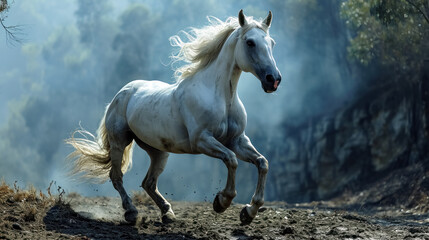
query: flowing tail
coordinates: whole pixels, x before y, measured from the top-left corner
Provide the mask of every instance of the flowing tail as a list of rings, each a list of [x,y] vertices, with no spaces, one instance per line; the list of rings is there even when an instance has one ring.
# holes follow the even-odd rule
[[[95,180],[97,182],[105,182],[109,177],[110,170],[112,166],[110,155],[110,146],[107,131],[105,125],[105,114],[102,119],[97,132],[97,138],[89,132],[83,129],[74,131],[70,139],[66,139],[66,143],[71,145],[76,149],[67,158],[67,159],[71,165],[70,175],[78,175],[83,178]],[[133,141],[125,148],[121,166],[121,170],[123,174],[131,168],[132,161]],[[75,138],[76,132],[84,137],[82,138]]]

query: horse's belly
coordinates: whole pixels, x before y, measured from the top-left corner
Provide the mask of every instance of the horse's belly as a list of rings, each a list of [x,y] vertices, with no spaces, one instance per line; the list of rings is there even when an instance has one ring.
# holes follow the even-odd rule
[[[187,131],[185,127],[181,122],[179,115],[175,109],[172,109],[171,98],[171,91],[169,91],[163,83],[159,86],[157,86],[157,91],[153,91],[151,87],[147,91],[141,90],[130,100],[127,111],[127,118],[129,127],[139,139],[150,146],[163,151],[177,153],[192,153],[189,139]]]
[[[150,146],[163,151],[175,153],[193,153],[191,149],[190,142],[187,133],[181,132],[178,128],[170,131],[157,131],[160,129],[166,129],[166,125],[161,125],[154,123],[151,124],[143,124],[136,127],[130,126],[132,130],[139,139]]]

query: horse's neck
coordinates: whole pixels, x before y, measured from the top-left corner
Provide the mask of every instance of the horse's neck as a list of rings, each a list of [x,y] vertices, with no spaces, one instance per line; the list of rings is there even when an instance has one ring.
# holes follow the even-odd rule
[[[234,52],[236,43],[237,42],[236,31],[234,31],[229,37],[225,43],[221,51],[215,61],[208,66],[205,70],[208,77],[203,80],[213,83],[218,93],[222,94],[222,95],[228,103],[231,103],[237,96],[236,92],[239,78],[242,71],[236,64],[234,56]]]

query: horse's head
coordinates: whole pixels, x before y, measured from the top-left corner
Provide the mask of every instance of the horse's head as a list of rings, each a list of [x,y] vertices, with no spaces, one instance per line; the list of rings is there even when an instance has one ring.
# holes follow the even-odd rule
[[[248,22],[245,15],[243,14],[243,10],[240,10],[238,19],[241,27],[241,32],[235,50],[236,62],[241,69],[246,72],[250,72],[261,81],[261,85],[265,92],[270,93],[276,91],[281,81],[281,74],[276,65],[275,59],[273,58],[272,49],[275,43],[268,33],[272,18],[271,10],[267,16],[261,23],[253,21]]]

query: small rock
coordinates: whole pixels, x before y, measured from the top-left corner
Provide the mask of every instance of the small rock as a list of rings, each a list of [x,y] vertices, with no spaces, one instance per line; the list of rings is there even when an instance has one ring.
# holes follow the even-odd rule
[[[282,235],[293,234],[294,234],[294,229],[292,227],[288,226],[284,228],[281,232]]]
[[[408,231],[413,234],[418,233],[424,232],[420,229],[416,228],[410,228]]]
[[[296,224],[298,222],[296,220],[292,219],[288,222],[291,224]]]
[[[262,207],[257,211],[259,212],[263,212],[267,210],[269,208],[263,207]]]
[[[13,229],[18,230],[22,230],[22,229],[21,225],[17,223],[13,223],[12,226]]]
[[[360,222],[367,222],[367,220],[362,217],[355,215],[348,214],[341,217],[348,220],[362,221]]]
[[[327,234],[328,235],[338,235],[339,234],[336,228],[332,228]]]

